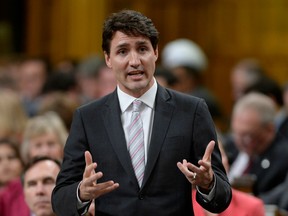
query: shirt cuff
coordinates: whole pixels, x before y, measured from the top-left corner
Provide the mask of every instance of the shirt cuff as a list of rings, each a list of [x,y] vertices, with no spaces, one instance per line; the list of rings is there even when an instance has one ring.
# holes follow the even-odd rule
[[[214,181],[213,186],[209,193],[207,194],[202,193],[197,185],[196,188],[197,190],[204,199],[205,201],[209,202],[214,198],[215,194],[216,179],[214,175]]]
[[[80,190],[80,186],[82,182],[82,180],[78,185],[76,195],[77,193],[77,210],[80,211],[81,215],[81,216],[86,214],[88,211],[90,205],[92,201],[90,200],[91,201],[82,202],[79,196]]]

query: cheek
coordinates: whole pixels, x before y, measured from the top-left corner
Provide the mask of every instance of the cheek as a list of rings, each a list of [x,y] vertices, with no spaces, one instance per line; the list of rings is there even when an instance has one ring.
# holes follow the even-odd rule
[[[29,157],[32,158],[39,155],[41,151],[41,148],[32,148],[34,147],[30,148],[29,153]]]
[[[11,166],[14,171],[18,173],[20,173],[22,170],[22,165],[20,161],[13,161],[15,162],[11,162]]]
[[[53,157],[62,158],[63,154],[63,150],[62,146],[59,145],[61,144],[57,145],[56,145],[51,148],[50,147],[49,154],[52,154],[49,156]]]
[[[34,201],[33,197],[34,198],[35,197],[36,199],[36,197],[31,189],[26,189],[28,188],[24,189],[24,192],[25,200],[30,208],[31,206],[32,208],[32,205]]]

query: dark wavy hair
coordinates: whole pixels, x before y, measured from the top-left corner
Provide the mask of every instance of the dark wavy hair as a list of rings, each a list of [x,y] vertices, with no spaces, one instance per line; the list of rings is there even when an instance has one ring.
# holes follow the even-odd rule
[[[131,10],[123,10],[119,12],[111,14],[104,23],[102,37],[102,47],[103,51],[110,55],[110,49],[111,41],[116,31],[119,31],[129,36],[143,36],[149,38],[150,41],[154,50],[156,50],[158,44],[159,38],[159,34],[153,23],[151,19],[148,18],[139,12]]]

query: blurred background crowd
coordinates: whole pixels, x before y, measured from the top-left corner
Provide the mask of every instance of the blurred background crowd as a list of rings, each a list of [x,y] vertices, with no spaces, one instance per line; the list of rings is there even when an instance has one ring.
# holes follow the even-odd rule
[[[288,35],[288,23],[284,13],[288,6],[285,0],[214,1],[204,0],[159,1],[101,0],[64,0],[20,1],[12,0],[0,2],[0,215],[30,215],[31,207],[26,204],[22,175],[26,166],[39,156],[47,156],[61,161],[64,147],[75,109],[80,106],[102,97],[115,90],[117,83],[111,70],[106,66],[101,49],[101,29],[104,18],[111,12],[126,8],[139,10],[152,19],[160,33],[159,61],[155,73],[155,77],[159,84],[178,91],[205,99],[212,116],[229,165],[226,172],[233,187],[258,199],[265,205],[267,211],[272,206],[284,215],[288,208],[288,130],[288,46],[285,40]],[[50,196],[42,192],[35,192],[35,196]]]

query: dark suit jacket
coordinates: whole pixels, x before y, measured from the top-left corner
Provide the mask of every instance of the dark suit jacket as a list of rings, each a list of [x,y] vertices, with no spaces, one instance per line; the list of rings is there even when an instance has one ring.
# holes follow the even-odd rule
[[[257,196],[270,191],[280,184],[285,180],[288,169],[287,157],[288,153],[288,143],[286,139],[281,136],[277,136],[266,151],[255,159],[249,173],[255,175],[257,179],[253,187],[253,194]]]
[[[58,216],[64,216],[77,215],[77,200],[76,193],[78,184],[82,180],[82,176],[85,166],[84,151],[90,150],[94,161],[98,164],[97,171],[102,171],[104,175],[98,182],[113,180],[119,183],[120,187],[112,192],[96,199],[95,206],[97,216],[105,215],[138,216],[168,216],[166,215],[177,216],[193,215],[191,195],[191,185],[175,164],[185,159],[195,164],[203,157],[207,144],[212,140],[217,140],[212,119],[204,100],[165,89],[159,85],[156,96],[154,121],[147,161],[142,188],[138,186],[127,147],[120,117],[121,113],[117,93],[115,92],[79,109],[75,112],[70,134],[67,141],[62,168],[57,180],[57,184],[53,192],[52,199],[53,208]],[[198,193],[196,198],[202,206],[212,212],[221,212],[229,205],[231,198],[231,189],[221,162],[220,152],[216,145],[212,158],[212,164],[216,179],[215,198],[210,202],[205,201]]]

